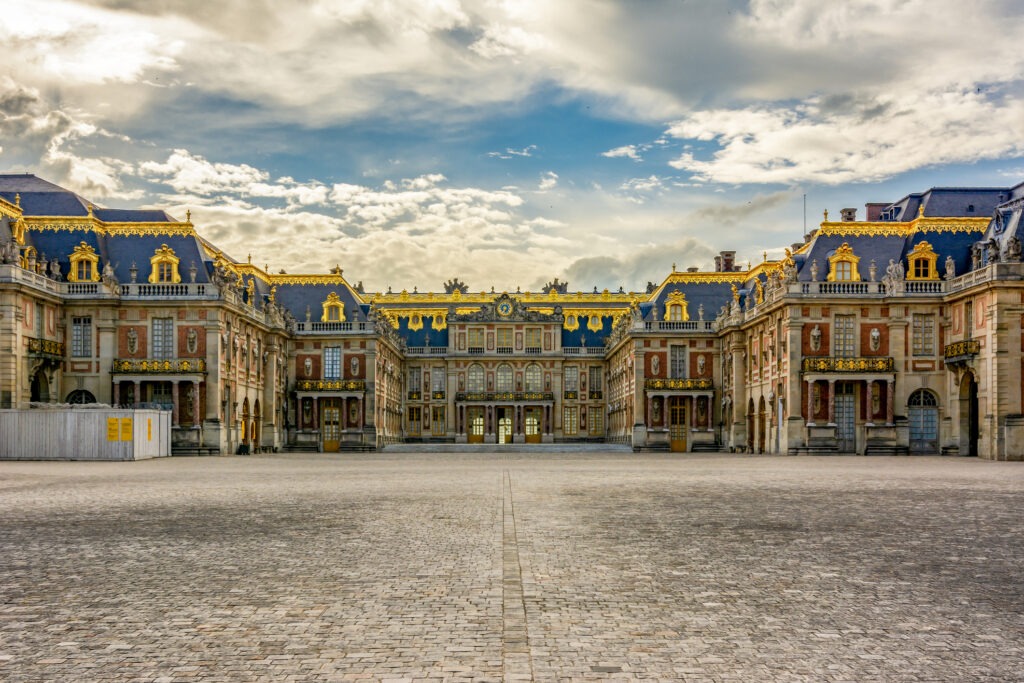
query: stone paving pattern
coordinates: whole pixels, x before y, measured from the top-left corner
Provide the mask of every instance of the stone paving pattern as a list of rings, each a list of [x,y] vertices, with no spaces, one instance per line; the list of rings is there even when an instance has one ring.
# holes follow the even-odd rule
[[[1024,681],[1024,464],[953,458],[658,456],[506,453],[492,454],[303,455],[167,459],[130,463],[0,463],[0,681],[498,681],[502,680],[871,681]]]

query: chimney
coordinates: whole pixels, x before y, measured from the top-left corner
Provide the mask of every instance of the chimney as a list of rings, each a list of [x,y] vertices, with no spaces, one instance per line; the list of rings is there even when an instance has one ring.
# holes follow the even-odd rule
[[[842,208],[841,211],[841,220],[844,222],[852,222],[856,221],[856,208]]]
[[[736,251],[721,251],[719,256],[715,257],[716,271],[721,272],[732,272],[734,268],[735,257]]]
[[[871,222],[876,222],[881,220],[882,211],[888,206],[888,204],[882,203],[865,203],[866,215],[866,221]]]
[[[686,272],[691,273],[695,273],[699,271],[699,267],[693,266],[687,268]]]

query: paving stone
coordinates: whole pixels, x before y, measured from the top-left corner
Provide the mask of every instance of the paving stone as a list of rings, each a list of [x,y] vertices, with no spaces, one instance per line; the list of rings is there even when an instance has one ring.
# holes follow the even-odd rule
[[[563,452],[402,453],[165,459],[134,463],[0,462],[0,681],[488,681],[517,680],[858,681],[1019,680],[1024,653],[1024,582],[1019,581],[1024,545],[1024,464],[953,458],[792,458],[640,455],[567,450]]]

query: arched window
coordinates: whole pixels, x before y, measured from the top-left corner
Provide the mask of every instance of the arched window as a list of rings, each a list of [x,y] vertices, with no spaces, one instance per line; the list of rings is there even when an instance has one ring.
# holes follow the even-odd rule
[[[151,273],[148,279],[149,283],[179,283],[181,280],[178,268],[180,259],[175,254],[174,250],[170,248],[167,244],[163,244],[155,252],[153,257],[151,257]]]
[[[543,390],[543,382],[542,369],[537,363],[528,365],[525,372],[525,391],[530,392],[539,392]]]
[[[499,392],[510,392],[514,390],[513,371],[511,366],[507,364],[502,364],[497,368],[496,377],[496,383],[495,390]]]
[[[322,322],[341,322],[345,321],[344,306],[336,292],[330,292],[324,302],[322,303],[323,311],[321,319]]]
[[[92,393],[83,389],[77,389],[67,394],[66,403],[76,405],[94,404],[97,401]]]
[[[907,280],[935,280],[939,279],[936,265],[938,256],[930,244],[926,241],[922,241],[916,245],[914,249],[907,255],[907,259],[909,266],[907,276]]]
[[[92,247],[83,241],[75,248],[69,257],[70,263],[70,269],[68,275],[68,282],[94,282],[100,279],[98,264],[99,258]]]
[[[689,321],[688,304],[684,293],[676,290],[668,294],[666,298],[665,307],[664,319],[670,321]]]
[[[467,373],[467,379],[466,390],[469,392],[481,392],[485,390],[484,370],[482,366],[478,364],[474,364],[469,367]]]
[[[828,281],[844,282],[860,281],[860,277],[858,269],[858,264],[860,257],[856,256],[848,243],[844,242],[828,259],[830,264],[830,269],[827,278]]]

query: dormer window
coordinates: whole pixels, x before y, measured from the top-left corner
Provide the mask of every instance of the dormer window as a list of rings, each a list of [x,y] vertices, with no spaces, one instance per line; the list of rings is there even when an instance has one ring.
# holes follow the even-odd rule
[[[180,259],[175,254],[174,250],[164,243],[155,252],[153,257],[151,257],[151,271],[148,281],[151,283],[180,283],[181,279],[178,269]]]
[[[907,280],[938,280],[939,278],[936,265],[938,256],[928,241],[923,241],[918,243],[912,251],[907,255],[908,269]]]
[[[664,319],[668,321],[689,321],[688,304],[684,293],[677,290],[668,294],[666,299]]]
[[[346,320],[343,305],[337,293],[331,292],[322,304],[323,312],[321,319],[322,322],[343,322]]]
[[[860,277],[858,267],[859,257],[854,254],[853,249],[845,242],[828,258],[830,265],[830,270],[827,279],[828,281],[843,282],[849,282],[860,281]]]
[[[92,247],[83,241],[75,248],[69,257],[70,263],[70,269],[68,275],[68,282],[98,282],[100,278],[98,263],[100,258]]]

